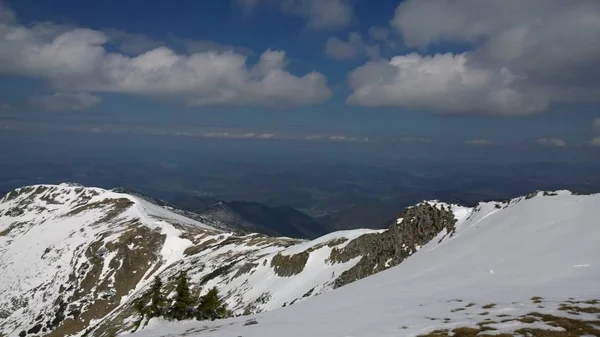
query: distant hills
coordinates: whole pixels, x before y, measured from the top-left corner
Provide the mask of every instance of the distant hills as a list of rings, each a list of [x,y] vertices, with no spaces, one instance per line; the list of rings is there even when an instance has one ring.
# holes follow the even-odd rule
[[[297,238],[315,238],[331,232],[332,228],[289,206],[269,206],[256,202],[234,201],[221,201],[209,198],[192,196],[180,198],[173,200],[173,204],[197,214],[205,222],[214,225],[221,223],[251,232],[256,232],[272,236],[283,236]]]

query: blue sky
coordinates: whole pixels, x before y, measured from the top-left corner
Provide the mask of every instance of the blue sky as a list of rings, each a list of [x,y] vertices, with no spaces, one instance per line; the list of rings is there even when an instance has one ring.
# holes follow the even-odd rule
[[[596,0],[577,0],[567,7],[561,0],[501,1],[464,0],[449,4],[440,0],[260,0],[154,1],[82,1],[0,0],[0,61],[0,128],[28,131],[36,128],[98,132],[169,134],[214,138],[256,138],[272,141],[283,139],[360,142],[451,143],[466,147],[502,144],[555,147],[563,150],[600,145],[600,8]]]

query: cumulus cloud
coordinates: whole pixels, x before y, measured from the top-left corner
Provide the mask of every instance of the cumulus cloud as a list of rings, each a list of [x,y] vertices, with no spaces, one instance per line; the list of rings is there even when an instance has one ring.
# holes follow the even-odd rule
[[[465,144],[469,145],[480,146],[487,146],[496,144],[492,141],[484,139],[472,139],[474,140],[469,140],[465,141]]]
[[[562,147],[566,147],[567,145],[565,141],[561,139],[553,138],[544,138],[536,140],[536,143],[543,146]]]
[[[52,95],[34,97],[29,100],[29,103],[35,107],[48,111],[70,112],[84,110],[100,104],[102,98],[83,92],[78,92],[76,93],[56,93]]]
[[[226,52],[231,51],[245,56],[253,55],[253,51],[248,48],[219,43],[214,41],[184,38],[173,36],[169,36],[164,40],[155,39],[142,34],[132,33],[122,30],[109,28],[101,31],[106,34],[108,38],[108,43],[113,44],[122,52],[128,55],[137,55],[160,47],[167,46],[176,50],[180,50],[190,53],[200,53],[213,51],[216,52]]]
[[[326,55],[334,59],[341,60],[345,60],[354,59],[364,55],[374,59],[379,58],[380,52],[380,47],[376,44],[370,45],[363,41],[362,36],[359,34],[354,32],[350,33],[347,41],[334,37],[329,38],[326,43],[325,48]]]
[[[307,20],[307,27],[313,29],[319,29],[342,28],[347,26],[352,22],[353,16],[353,6],[349,0],[237,0],[237,3],[241,6],[245,13],[251,13],[258,5],[265,4],[276,4],[282,11],[282,12],[302,17]]]
[[[400,106],[421,109],[433,109],[438,112],[453,113],[493,113],[511,115],[533,113],[546,108],[547,102],[540,98],[525,95],[519,91],[513,75],[507,70],[494,71],[468,67],[466,54],[438,54],[431,56],[422,56],[415,53],[394,57],[389,61],[370,62],[352,71],[349,76],[349,84],[353,91],[347,99],[348,103],[372,107],[391,106]]]
[[[105,48],[110,38],[105,32],[82,28],[66,28],[47,23],[29,27],[2,19],[0,31],[0,73],[41,78],[60,92],[112,92],[182,101],[191,106],[208,105],[257,105],[275,107],[285,107],[317,103],[328,99],[331,93],[322,74],[313,71],[299,77],[285,70],[287,63],[286,54],[281,51],[267,50],[261,55],[257,64],[249,66],[246,56],[232,51],[207,51],[188,54],[179,54],[163,45],[134,56],[121,53],[110,52]],[[0,12],[9,12],[6,8],[0,8]]]
[[[415,107],[415,95],[407,93],[409,80],[415,79],[422,84],[430,84],[442,90],[429,90],[431,105],[419,99],[418,107],[439,112],[521,115],[543,112],[554,103],[597,102],[600,98],[600,3],[594,0],[533,0],[524,2],[520,0],[461,0],[452,2],[437,0],[406,0],[398,6],[391,23],[409,47],[424,48],[442,43],[458,43],[472,47],[464,53],[428,56],[420,55],[400,55],[400,60],[410,59],[412,65],[398,66],[397,58],[393,58],[387,67],[367,65],[370,69],[389,69],[393,75],[368,76],[368,80],[354,77],[354,90],[350,102],[371,106],[380,97],[386,98],[386,105]],[[452,108],[444,109],[446,103]],[[360,75],[367,77],[363,70]],[[391,99],[395,95],[400,98]]]

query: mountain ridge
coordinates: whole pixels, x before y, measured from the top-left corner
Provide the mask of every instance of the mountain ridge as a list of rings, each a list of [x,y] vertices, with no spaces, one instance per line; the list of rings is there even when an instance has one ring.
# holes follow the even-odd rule
[[[158,274],[165,282],[167,294],[173,289],[174,276],[181,270],[188,272],[194,295],[198,296],[215,285],[224,296],[230,308],[237,314],[254,314],[292,305],[397,266],[432,242],[447,242],[455,240],[456,230],[477,216],[488,216],[496,211],[515,208],[522,202],[553,197],[574,198],[568,191],[540,192],[507,201],[483,203],[471,208],[431,201],[423,202],[404,210],[387,230],[358,229],[331,233],[311,241],[251,234],[232,233],[183,216],[165,205],[161,206],[131,195],[76,185],[63,184],[59,185],[35,185],[11,191],[0,200],[0,265],[8,276],[0,281],[0,304],[10,309],[1,312],[0,334],[8,336],[46,335],[53,336],[75,335],[102,336],[144,330],[147,323],[140,319],[132,304],[147,288],[150,279]],[[46,272],[32,278],[35,269]],[[18,261],[28,261],[24,268]],[[53,236],[46,236],[50,228]]]
[[[234,336],[255,337],[288,336],[293,337],[370,336],[374,337],[405,336],[409,337],[498,336],[538,337],[549,336],[600,336],[600,265],[596,262],[600,252],[600,225],[599,219],[600,194],[580,195],[560,190],[534,193],[502,202],[483,202],[454,216],[457,220],[453,237],[441,232],[407,259],[396,266],[289,308],[217,322],[184,322],[175,324],[156,319],[149,328],[133,334],[140,337],[163,336],[201,336],[221,337]],[[436,206],[435,201],[424,202]]]

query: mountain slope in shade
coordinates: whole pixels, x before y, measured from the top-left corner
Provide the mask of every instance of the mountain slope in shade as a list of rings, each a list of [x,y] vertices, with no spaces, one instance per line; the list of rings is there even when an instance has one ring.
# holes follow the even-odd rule
[[[519,336],[551,336],[549,331],[564,332],[564,336],[597,336],[600,332],[600,195],[581,196],[565,191],[534,194],[501,203],[491,202],[481,203],[472,209],[462,208],[452,209],[457,221],[452,234],[442,231],[410,257],[395,267],[293,306],[253,316],[212,322],[196,322],[174,323],[156,319],[150,322],[148,328],[135,334],[142,337],[159,336],[267,337],[274,336],[304,337],[381,336],[450,336],[459,332],[484,335],[502,333]],[[404,217],[396,222],[401,224],[411,219]],[[434,207],[444,207],[432,201]]]
[[[328,227],[318,222],[308,215],[288,206],[278,206],[272,207],[256,202],[234,201],[219,201],[213,203],[206,207],[200,208],[194,208],[194,213],[198,215],[203,221],[216,226],[223,224],[243,231],[260,233],[272,236],[283,236],[307,239],[315,238],[330,232]],[[187,207],[193,204],[195,199],[187,199],[181,203]],[[205,199],[201,199],[197,204],[204,205]]]

